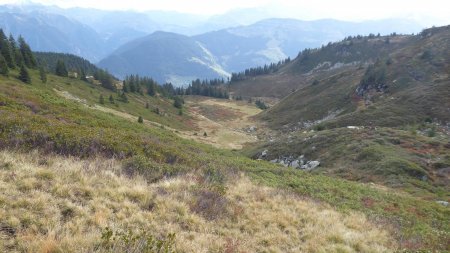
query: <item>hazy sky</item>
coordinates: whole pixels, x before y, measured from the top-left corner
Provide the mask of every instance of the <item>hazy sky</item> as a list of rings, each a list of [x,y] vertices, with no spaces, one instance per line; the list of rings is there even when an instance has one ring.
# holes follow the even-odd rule
[[[362,0],[249,0],[140,0],[122,0],[118,1],[108,0],[33,0],[33,2],[56,5],[63,7],[92,7],[102,9],[127,10],[171,10],[180,12],[206,15],[210,14],[220,14],[230,10],[240,8],[259,7],[264,10],[269,12],[273,15],[297,18],[307,20],[325,18],[332,18],[344,20],[360,20],[390,18],[413,18],[420,21],[429,23],[438,22],[436,25],[450,24],[450,0],[372,0],[368,1]],[[28,2],[28,0],[0,0],[0,3],[9,3]]]

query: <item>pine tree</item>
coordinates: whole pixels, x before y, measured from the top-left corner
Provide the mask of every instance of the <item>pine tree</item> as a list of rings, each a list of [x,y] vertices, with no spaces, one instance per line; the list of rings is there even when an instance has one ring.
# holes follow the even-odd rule
[[[123,93],[120,95],[120,99],[121,97],[122,102],[127,103],[129,102],[127,97],[125,93]]]
[[[5,35],[2,29],[0,29],[0,51],[7,63],[9,68],[15,68],[14,55],[13,51],[11,50],[11,46],[9,41],[7,37]]]
[[[23,58],[23,60],[26,66],[30,68],[35,68],[37,65],[36,61],[30,47],[29,46],[21,36],[20,35],[18,40],[19,46],[19,48]]]
[[[105,103],[103,95],[100,95],[99,99],[99,103],[103,105]]]
[[[183,103],[183,102],[182,98],[178,97],[175,97],[174,100],[174,104],[173,102],[174,107],[179,108],[177,109],[182,109]]]
[[[23,57],[21,53],[20,49],[16,48],[14,54],[16,65],[16,66],[20,68],[24,63]]]
[[[80,74],[80,80],[83,81],[87,82],[88,81],[86,77],[86,73],[85,73],[84,69],[81,69]]]
[[[9,37],[9,44],[11,49],[12,57],[14,58],[14,62],[15,64],[14,68],[21,65],[22,64],[22,60],[20,56],[20,51],[17,47],[17,44],[12,34],[10,34]]]
[[[147,94],[150,96],[155,96],[155,86],[152,81],[148,86],[147,89]]]
[[[62,60],[58,60],[57,62],[55,71],[56,75],[64,77],[68,77],[68,72],[66,68],[65,64]]]
[[[143,118],[144,117],[140,116],[138,118],[138,123],[143,123]]]
[[[128,83],[127,81],[123,81],[123,85],[122,90],[123,92],[128,93],[129,92],[129,88]]]
[[[31,78],[29,73],[25,66],[26,65],[22,65],[20,69],[19,78],[18,76],[19,80],[20,80],[25,83],[31,84]]]
[[[40,66],[39,70],[40,74],[40,78],[43,83],[46,83],[47,81],[47,75],[45,70],[43,66]]]
[[[0,54],[0,74],[5,75],[3,76],[8,76],[9,71],[7,63],[3,56],[3,55]]]

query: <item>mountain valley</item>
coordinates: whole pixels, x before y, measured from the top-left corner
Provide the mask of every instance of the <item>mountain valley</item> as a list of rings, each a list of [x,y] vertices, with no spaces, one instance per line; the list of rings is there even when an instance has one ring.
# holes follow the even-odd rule
[[[247,16],[245,9],[208,17],[164,11],[115,11],[25,4],[0,6],[0,192],[0,252],[137,252],[141,253],[208,252],[450,252],[450,25],[422,29],[401,19],[355,22],[326,19],[311,21],[272,17],[256,10]],[[171,18],[185,22],[176,24]]]

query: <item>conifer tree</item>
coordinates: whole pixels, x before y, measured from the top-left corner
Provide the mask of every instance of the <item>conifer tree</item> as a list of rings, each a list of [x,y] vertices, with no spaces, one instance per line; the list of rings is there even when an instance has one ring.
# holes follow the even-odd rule
[[[7,63],[4,57],[0,53],[0,74],[6,76],[8,76],[9,71]]]
[[[139,116],[138,119],[138,123],[143,123],[143,119],[142,116]]]
[[[43,66],[40,66],[39,70],[40,74],[40,78],[43,83],[46,83],[47,81],[47,75],[45,70]]]
[[[15,66],[14,58],[14,54],[12,50],[11,51],[11,46],[9,41],[7,37],[5,35],[2,29],[0,29],[0,52],[6,61],[8,65],[9,68],[14,68]]]
[[[22,64],[21,57],[17,55],[20,55],[20,51],[17,46],[17,44],[12,34],[10,34],[8,39],[12,55],[13,59],[14,57],[14,61],[15,65],[14,68],[19,66]]]
[[[127,97],[125,93],[123,93],[120,95],[120,99],[121,97],[122,102],[127,103],[129,102]]]
[[[66,68],[65,64],[62,60],[58,60],[57,62],[55,71],[56,75],[63,77],[67,77],[68,76],[68,72]]]
[[[123,81],[123,85],[122,90],[123,92],[128,93],[129,92],[129,88],[128,83],[127,81]]]
[[[110,95],[109,99],[110,103],[114,104],[114,99],[112,95]]]
[[[80,74],[80,80],[83,81],[87,82],[88,81],[86,77],[86,73],[85,73],[84,69],[81,69]]]
[[[37,65],[36,61],[30,47],[29,46],[21,36],[20,35],[18,40],[19,46],[19,48],[23,58],[24,63],[27,67],[31,68],[35,68]]]
[[[155,96],[155,85],[153,83],[152,81],[151,84],[150,82],[147,88],[147,94],[150,96]]]
[[[21,65],[20,69],[19,78],[18,76],[19,80],[20,80],[25,83],[31,84],[31,78],[29,73],[25,66],[26,65]]]
[[[105,103],[103,95],[100,95],[99,99],[99,103],[103,105]]]

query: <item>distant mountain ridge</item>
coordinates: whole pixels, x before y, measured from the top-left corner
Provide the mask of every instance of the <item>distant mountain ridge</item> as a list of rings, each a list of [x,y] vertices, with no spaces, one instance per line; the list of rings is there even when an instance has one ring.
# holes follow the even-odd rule
[[[99,63],[101,67],[106,68],[119,77],[132,73],[142,75],[150,75],[160,82],[170,81],[179,86],[185,84],[190,78],[196,79],[228,77],[230,72],[238,72],[251,67],[264,65],[283,60],[289,57],[293,58],[297,56],[298,52],[306,48],[314,48],[343,38],[349,35],[356,35],[368,31],[367,33],[389,33],[400,30],[404,32],[412,33],[418,29],[413,26],[406,28],[404,22],[395,20],[363,23],[356,23],[333,20],[303,21],[292,19],[267,19],[248,26],[234,27],[190,37],[186,36],[179,36],[180,41],[191,42],[183,44],[189,48],[182,49],[179,44],[175,45],[169,41],[163,42],[170,37],[156,36],[157,33],[153,34],[153,39],[158,38],[158,47],[142,46],[146,39],[140,38],[121,47]],[[204,66],[203,70],[197,66],[196,69],[187,70],[197,64],[185,64],[193,58],[208,60],[196,63]],[[134,59],[124,55],[124,51],[139,51],[142,55],[136,54]],[[197,53],[190,55],[185,54],[186,50],[190,50],[197,46]],[[160,63],[149,60],[155,58],[161,59]],[[393,23],[388,29],[386,23]],[[160,52],[167,52],[164,58]],[[144,58],[148,58],[149,62],[145,62]],[[169,70],[167,66],[171,66],[174,68]],[[133,46],[140,47],[133,50]],[[144,38],[150,39],[152,35]],[[179,59],[178,64],[174,59]],[[367,24],[369,31],[365,28]]]
[[[390,20],[370,21],[357,23],[334,20],[300,21],[302,20],[273,18],[259,21],[250,25],[244,25],[265,16],[272,16],[260,10],[250,15],[248,10],[239,10],[207,18],[193,15],[170,12],[157,12],[109,11],[79,8],[63,9],[58,7],[33,4],[23,5],[0,5],[0,27],[16,36],[20,34],[28,41],[33,50],[67,53],[78,55],[109,69],[112,73],[120,77],[128,74],[151,75],[160,82],[173,82],[178,86],[190,79],[220,78],[229,76],[230,72],[239,72],[247,68],[261,66],[282,60],[288,57],[294,58],[302,49],[319,47],[331,41],[337,41],[349,35],[376,33],[387,34],[394,32],[408,34],[421,31],[421,26],[411,21],[399,20]],[[174,31],[179,34],[199,34],[194,36],[183,35],[179,38],[187,48],[181,48],[181,44],[158,42],[158,50],[147,47],[136,49],[143,53],[136,60],[128,58],[119,51],[134,45],[133,40],[140,41],[157,30]],[[159,37],[160,41],[168,38]],[[227,26],[235,26],[230,28],[222,28]],[[165,56],[159,52],[167,52]],[[152,61],[159,58],[160,62]],[[215,31],[210,29],[221,29]]]
[[[150,35],[128,43],[118,49],[108,57],[100,62],[98,65],[111,71],[120,78],[124,78],[128,74],[138,74],[142,76],[150,76],[161,83],[168,82],[179,84],[187,83],[199,77],[211,79],[219,77],[226,78],[230,75],[217,64],[213,55],[199,43],[190,37],[173,33],[161,32],[156,32]]]
[[[60,15],[36,11],[27,14],[23,13],[13,13],[5,12],[0,14],[0,25],[8,35],[10,33],[16,37],[20,35],[24,36],[34,51],[48,51],[70,53],[75,54],[93,60],[97,60],[107,53],[97,32],[88,26]]]

